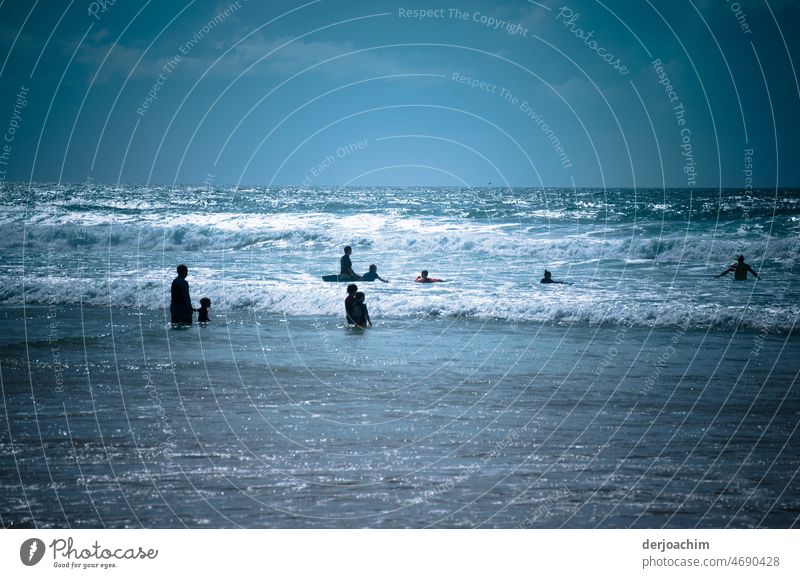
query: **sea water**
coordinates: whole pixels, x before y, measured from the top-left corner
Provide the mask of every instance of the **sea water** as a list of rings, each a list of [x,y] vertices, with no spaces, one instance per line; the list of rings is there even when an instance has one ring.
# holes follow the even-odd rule
[[[798,359],[800,196],[796,191],[392,188],[237,188],[37,185],[7,185],[2,191],[0,254],[0,521],[7,527],[792,527],[800,517]],[[352,245],[354,270],[363,273],[372,262],[390,283],[361,283],[374,325],[366,331],[347,327],[343,313],[344,284],[322,282],[321,275],[336,273],[343,246]],[[212,324],[176,330],[169,326],[169,286],[179,262],[188,265],[192,298],[210,297]],[[742,282],[717,277],[741,252],[763,280]],[[413,283],[422,268],[446,282],[427,285]],[[572,285],[539,284],[545,268]]]

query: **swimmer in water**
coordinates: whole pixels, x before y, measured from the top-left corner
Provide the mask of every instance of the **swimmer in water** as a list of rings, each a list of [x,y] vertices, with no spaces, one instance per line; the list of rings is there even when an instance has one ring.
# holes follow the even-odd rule
[[[730,272],[734,272],[734,279],[738,281],[748,280],[748,272],[753,274],[757,279],[761,279],[758,273],[749,265],[745,263],[743,255],[739,255],[736,263],[733,264],[717,276],[718,278],[724,276]]]
[[[427,283],[442,282],[442,279],[436,278],[432,278],[428,276],[429,274],[427,270],[422,270],[420,275],[415,280],[415,282],[420,283]]]
[[[347,293],[348,295],[345,300],[345,304],[346,322],[350,325],[355,324],[354,315],[354,307],[356,303],[356,296],[358,289],[356,284],[349,284],[347,288]]]
[[[370,264],[368,272],[362,275],[361,280],[367,282],[372,282],[376,280],[376,279],[388,284],[388,281],[380,277],[377,273],[377,266],[374,264]]]
[[[208,311],[211,307],[211,299],[205,297],[200,300],[201,307],[196,310],[198,313],[198,322],[205,323],[210,322]]]
[[[344,254],[340,260],[340,270],[339,279],[340,281],[347,280],[360,280],[361,276],[354,272],[352,268],[352,263],[350,257],[352,250],[351,246],[346,246],[344,249]]]
[[[540,281],[540,283],[566,284],[572,284],[567,282],[561,281],[557,281],[552,279],[552,275],[550,271],[546,270],[544,272],[544,276]]]

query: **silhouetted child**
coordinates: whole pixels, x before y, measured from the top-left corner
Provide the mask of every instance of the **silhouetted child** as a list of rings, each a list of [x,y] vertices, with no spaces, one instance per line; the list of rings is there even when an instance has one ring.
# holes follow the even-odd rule
[[[355,303],[353,307],[353,319],[356,325],[363,328],[368,325],[372,325],[371,321],[365,301],[365,295],[362,291],[355,294]]]
[[[197,309],[198,315],[198,322],[210,322],[208,315],[208,311],[211,307],[211,300],[208,298],[202,298],[200,301],[201,308]]]
[[[380,277],[377,272],[377,266],[374,264],[370,264],[368,272],[362,275],[361,280],[367,282],[372,282],[376,280],[376,279],[386,283],[388,283],[388,281]]]

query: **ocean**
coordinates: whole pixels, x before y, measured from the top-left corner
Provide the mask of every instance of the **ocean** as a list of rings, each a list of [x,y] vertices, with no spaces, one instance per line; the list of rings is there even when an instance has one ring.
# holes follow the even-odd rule
[[[341,188],[9,184],[0,189],[0,394],[0,523],[5,527],[67,528],[304,527],[688,528],[796,527],[800,518],[800,401],[798,397],[800,288],[800,193],[794,190]],[[346,326],[343,308],[346,283],[323,283],[320,276],[335,273],[345,244],[359,273],[374,263],[387,282],[361,283],[374,326],[364,331]],[[169,287],[179,263],[186,263],[193,302],[210,297],[212,323],[178,330],[169,326]],[[717,276],[742,253],[762,280]],[[445,283],[413,283],[423,268]],[[568,284],[540,284],[545,269]]]

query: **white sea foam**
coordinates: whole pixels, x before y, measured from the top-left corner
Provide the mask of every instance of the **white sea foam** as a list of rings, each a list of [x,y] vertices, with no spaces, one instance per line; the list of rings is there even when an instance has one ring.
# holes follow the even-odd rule
[[[210,216],[182,215],[163,219],[124,216],[111,221],[104,217],[67,217],[25,225],[17,223],[3,225],[4,234],[0,239],[0,250],[25,250],[30,253],[81,248],[89,252],[96,250],[161,251],[165,252],[209,250],[215,251],[263,248],[312,249],[339,252],[343,243],[384,253],[409,252],[473,259],[543,259],[547,261],[585,261],[593,259],[650,259],[662,262],[728,262],[741,252],[747,252],[749,261],[770,260],[783,261],[796,257],[797,243],[795,239],[764,236],[747,241],[738,235],[691,234],[670,232],[655,237],[622,227],[615,230],[586,228],[582,231],[567,227],[538,231],[513,223],[460,222],[445,218],[404,218],[367,214],[342,217],[318,214],[244,215],[227,213]]]
[[[154,309],[164,307],[176,264],[189,264],[193,296],[211,296],[217,309],[251,308],[280,315],[341,316],[342,285],[322,283],[319,275],[336,272],[343,245],[354,246],[353,267],[362,272],[373,262],[393,284],[365,286],[375,316],[400,318],[436,316],[555,323],[629,322],[641,325],[673,325],[689,317],[695,326],[733,327],[739,323],[791,329],[797,316],[798,208],[792,193],[781,197],[729,195],[720,201],[718,193],[639,191],[628,198],[625,191],[597,192],[554,189],[539,191],[285,189],[97,188],[58,189],[41,186],[33,190],[3,189],[0,246],[0,304],[38,303],[108,305]],[[734,285],[712,278],[740,253],[764,276],[765,283]],[[537,281],[546,267],[576,283],[572,287],[542,288]],[[411,282],[422,267],[450,281],[440,286],[420,288]],[[751,217],[745,221],[735,218],[745,208]]]
[[[455,281],[436,286],[420,286],[407,279],[390,285],[361,283],[359,287],[367,293],[371,315],[374,319],[391,318],[461,317],[482,320],[499,320],[514,323],[545,323],[590,325],[623,323],[647,327],[663,327],[685,325],[691,327],[768,329],[793,331],[800,320],[800,303],[775,308],[762,305],[764,297],[742,292],[723,303],[706,302],[704,294],[666,287],[661,296],[652,290],[645,298],[634,300],[632,291],[605,289],[596,280],[586,279],[583,286],[544,286],[532,283],[517,288],[510,283],[462,283]],[[280,281],[214,278],[210,270],[194,269],[191,289],[194,302],[207,295],[213,302],[212,313],[230,310],[253,309],[260,312],[291,316],[339,317],[343,314],[344,284],[324,283],[305,274],[289,275]],[[27,277],[23,295],[21,282],[4,280],[0,284],[0,302],[8,304],[28,304],[109,306],[155,310],[168,306],[169,279],[132,275],[91,278]]]

